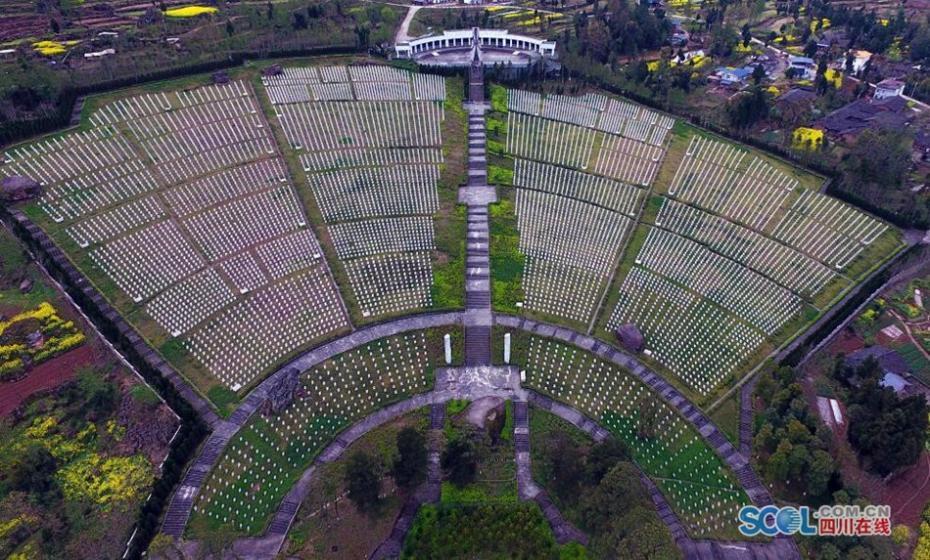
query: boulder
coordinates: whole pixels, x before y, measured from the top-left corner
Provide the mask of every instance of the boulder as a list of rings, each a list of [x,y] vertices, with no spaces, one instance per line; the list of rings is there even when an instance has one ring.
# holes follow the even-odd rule
[[[637,326],[632,323],[626,323],[617,328],[615,332],[616,337],[623,347],[632,352],[638,353],[643,351],[645,347],[645,340],[643,335]]]

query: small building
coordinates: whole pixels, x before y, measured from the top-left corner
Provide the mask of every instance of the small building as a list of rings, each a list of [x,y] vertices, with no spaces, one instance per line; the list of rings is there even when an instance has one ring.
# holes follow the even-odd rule
[[[102,39],[106,39],[110,40],[119,38],[119,33],[114,31],[102,31],[97,34],[98,38]]]
[[[687,45],[690,39],[690,35],[686,30],[681,27],[676,25],[672,31],[670,38],[670,44],[674,47],[682,47]]]
[[[278,76],[283,74],[283,67],[279,64],[274,64],[264,68],[262,71],[262,76],[269,77]]]
[[[816,41],[818,49],[829,49],[835,46],[842,48],[848,47],[849,41],[848,36],[843,28],[833,28],[822,31],[817,37]]]
[[[674,56],[671,61],[671,65],[677,65],[687,63],[694,61],[701,61],[706,56],[704,49],[698,49],[685,52],[682,52]]]
[[[215,85],[221,85],[228,84],[230,81],[229,75],[224,71],[219,71],[212,74],[212,80]]]
[[[863,71],[872,57],[872,53],[865,50],[854,50],[849,52],[846,56],[852,55],[852,73],[858,73]],[[846,70],[846,57],[842,61],[842,68]]]
[[[632,352],[637,353],[642,352],[645,348],[645,340],[643,335],[637,326],[631,323],[626,323],[616,329],[615,334],[618,340],[623,347]]]
[[[745,84],[754,71],[754,68],[747,66],[742,68],[726,67],[719,67],[715,70],[714,75],[722,86],[740,86]]]
[[[6,49],[0,49],[0,60],[11,60],[16,58],[17,49],[13,48],[8,48]]]
[[[795,56],[791,55],[788,60],[788,69],[793,72],[794,76],[806,80],[812,80],[816,77],[817,69],[817,64],[811,57]]]
[[[867,129],[876,130],[901,130],[910,123],[914,115],[903,97],[892,97],[881,100],[860,98],[830,113],[816,123],[818,128],[822,129],[834,138],[841,138],[847,141],[853,140],[858,134]]]
[[[873,99],[878,100],[882,100],[897,97],[901,97],[904,93],[905,83],[897,79],[890,78],[881,81],[877,84],[873,95]]]
[[[893,375],[888,379],[890,383],[897,383],[896,378],[903,378],[911,373],[910,366],[906,361],[899,353],[892,349],[881,345],[876,345],[861,349],[853,353],[846,357],[846,364],[854,368],[858,368],[868,360],[873,359],[876,361],[884,376]]]
[[[12,203],[32,199],[38,197],[41,193],[41,185],[36,181],[30,178],[22,176],[11,176],[3,179],[0,183],[0,198],[3,202]]]
[[[792,88],[775,99],[775,107],[784,110],[802,110],[809,109],[814,103],[817,97],[813,90],[805,88]]]

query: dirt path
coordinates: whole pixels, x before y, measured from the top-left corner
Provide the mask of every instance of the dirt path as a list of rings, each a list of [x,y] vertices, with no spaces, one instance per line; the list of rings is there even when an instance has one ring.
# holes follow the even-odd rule
[[[421,8],[421,6],[411,5],[395,36],[395,44],[406,41],[408,41],[412,38],[409,34],[409,28],[416,14]]]

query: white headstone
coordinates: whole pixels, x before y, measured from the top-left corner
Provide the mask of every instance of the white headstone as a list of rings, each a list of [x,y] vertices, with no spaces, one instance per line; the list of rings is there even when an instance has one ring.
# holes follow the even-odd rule
[[[451,338],[450,334],[445,334],[444,337],[445,361],[447,365],[452,363],[452,357]]]
[[[504,333],[504,360],[505,364],[510,364],[511,350],[511,333]]]
[[[914,297],[915,305],[921,309],[925,308],[924,307],[923,305],[922,296],[921,292],[919,288],[915,288]]]

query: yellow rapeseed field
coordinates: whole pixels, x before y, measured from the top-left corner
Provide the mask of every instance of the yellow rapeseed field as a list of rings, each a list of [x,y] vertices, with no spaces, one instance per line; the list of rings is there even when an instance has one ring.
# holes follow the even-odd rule
[[[199,16],[205,14],[213,14],[218,12],[218,8],[214,7],[200,6],[187,6],[176,8],[171,8],[165,11],[164,13],[167,17],[188,18]]]

